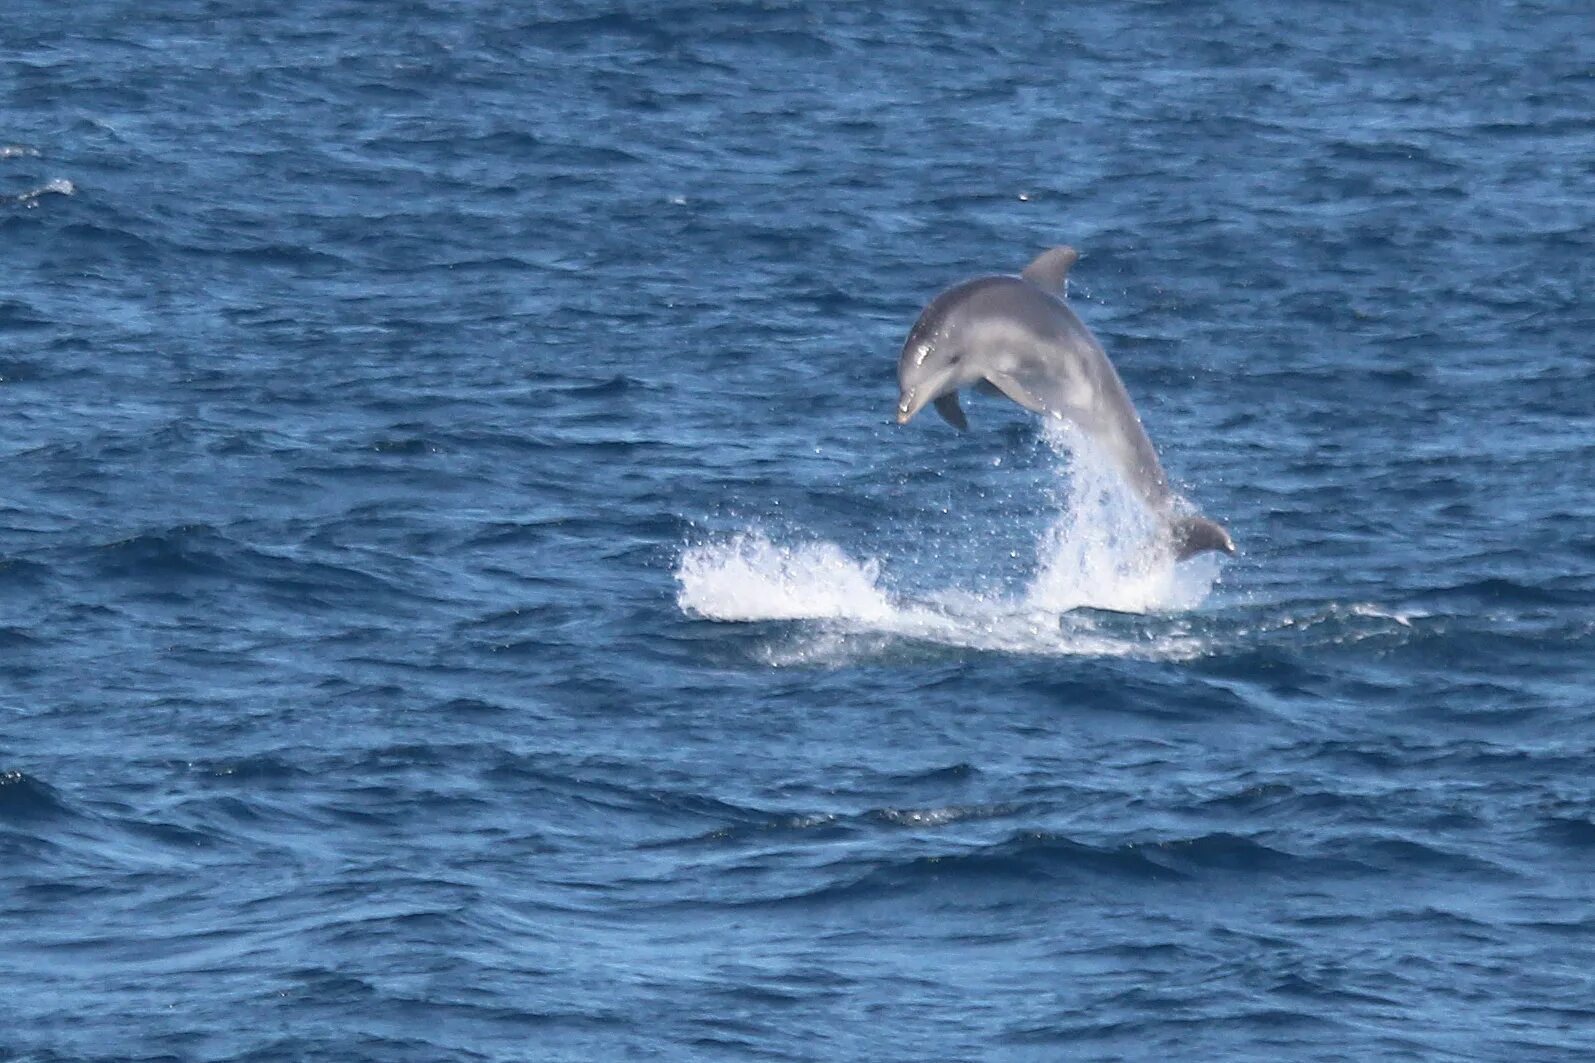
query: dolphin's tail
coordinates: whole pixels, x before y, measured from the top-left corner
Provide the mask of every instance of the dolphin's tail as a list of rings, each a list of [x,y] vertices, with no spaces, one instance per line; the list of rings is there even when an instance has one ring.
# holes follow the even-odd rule
[[[1217,523],[1201,516],[1179,516],[1172,519],[1170,530],[1177,559],[1182,560],[1206,551],[1219,551],[1233,555],[1235,551],[1234,543],[1226,529]]]

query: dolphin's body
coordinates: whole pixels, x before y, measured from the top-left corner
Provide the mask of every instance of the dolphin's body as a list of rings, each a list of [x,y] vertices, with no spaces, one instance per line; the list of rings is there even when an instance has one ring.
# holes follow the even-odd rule
[[[1079,253],[1061,246],[1043,253],[1018,276],[987,276],[964,282],[938,295],[923,312],[909,333],[899,361],[900,398],[896,420],[904,424],[929,403],[957,429],[968,428],[956,392],[969,384],[1004,395],[1030,411],[1069,419],[1104,451],[1153,512],[1166,522],[1177,557],[1182,559],[1211,549],[1234,554],[1234,544],[1223,527],[1205,518],[1178,513],[1165,473],[1119,376],[1096,339],[1064,301],[1064,279]]]

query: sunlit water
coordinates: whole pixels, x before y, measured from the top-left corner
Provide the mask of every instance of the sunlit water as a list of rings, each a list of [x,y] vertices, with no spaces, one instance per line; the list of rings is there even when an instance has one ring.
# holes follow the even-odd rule
[[[79,2],[0,14],[0,1058],[22,1061],[951,1060],[1587,1060],[1595,1056],[1595,744],[1588,725],[1595,678],[1595,408],[1590,399],[1595,197],[1590,14],[1586,4],[1300,5],[1251,3],[447,3],[216,5]],[[972,396],[965,434],[928,415],[893,425],[899,345],[925,302],[959,279],[1021,267],[1055,243],[1080,247],[1069,298],[1113,359],[1179,492],[1234,534],[1238,556],[1172,562],[1148,519],[1085,450],[1006,401]]]

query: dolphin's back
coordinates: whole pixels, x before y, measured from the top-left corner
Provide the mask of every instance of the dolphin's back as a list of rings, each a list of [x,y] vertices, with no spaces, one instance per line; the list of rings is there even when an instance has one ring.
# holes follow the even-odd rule
[[[1119,465],[1148,501],[1160,507],[1167,504],[1170,494],[1163,468],[1121,380],[1096,338],[1063,300],[1016,276],[983,277],[949,289],[931,303],[911,333],[903,357],[914,357],[919,345],[928,342],[962,360],[961,378],[969,384],[984,379],[1024,407],[1070,419]]]

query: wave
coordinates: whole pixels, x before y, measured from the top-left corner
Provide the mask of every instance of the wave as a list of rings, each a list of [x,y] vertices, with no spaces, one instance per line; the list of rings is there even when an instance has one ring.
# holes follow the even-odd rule
[[[59,792],[43,781],[13,768],[0,773],[0,822],[16,824],[75,816],[76,812]]]
[[[68,196],[74,195],[76,191],[75,185],[69,180],[59,178],[51,180],[43,185],[23,193],[5,197],[4,201],[31,207],[37,206],[37,201],[43,196],[53,194]]]
[[[850,902],[869,897],[900,896],[913,891],[954,891],[963,901],[1016,889],[1028,895],[1062,882],[1089,888],[1165,887],[1182,883],[1227,879],[1317,881],[1330,877],[1360,877],[1378,870],[1338,856],[1295,852],[1246,836],[1219,831],[1187,837],[1092,842],[1044,830],[1021,830],[1000,841],[943,851],[839,862],[829,868],[836,877],[826,884],[785,895],[755,899],[750,904],[801,904]]]
[[[1202,605],[1218,576],[1218,562],[1207,556],[1176,564],[1156,518],[1143,506],[1105,459],[1061,422],[1046,422],[1046,440],[1060,459],[1058,481],[1048,500],[1057,514],[1037,542],[1034,568],[1024,585],[995,592],[975,592],[951,585],[910,596],[889,591],[882,559],[856,556],[830,541],[777,542],[756,528],[684,549],[676,570],[678,607],[688,615],[720,622],[817,621],[828,633],[820,642],[774,654],[772,663],[815,663],[877,648],[846,636],[866,633],[972,649],[1031,654],[1184,657],[1201,653],[1201,641],[1177,632],[1149,637],[1146,631],[1110,631],[1083,610],[1136,614],[1182,613]]]

